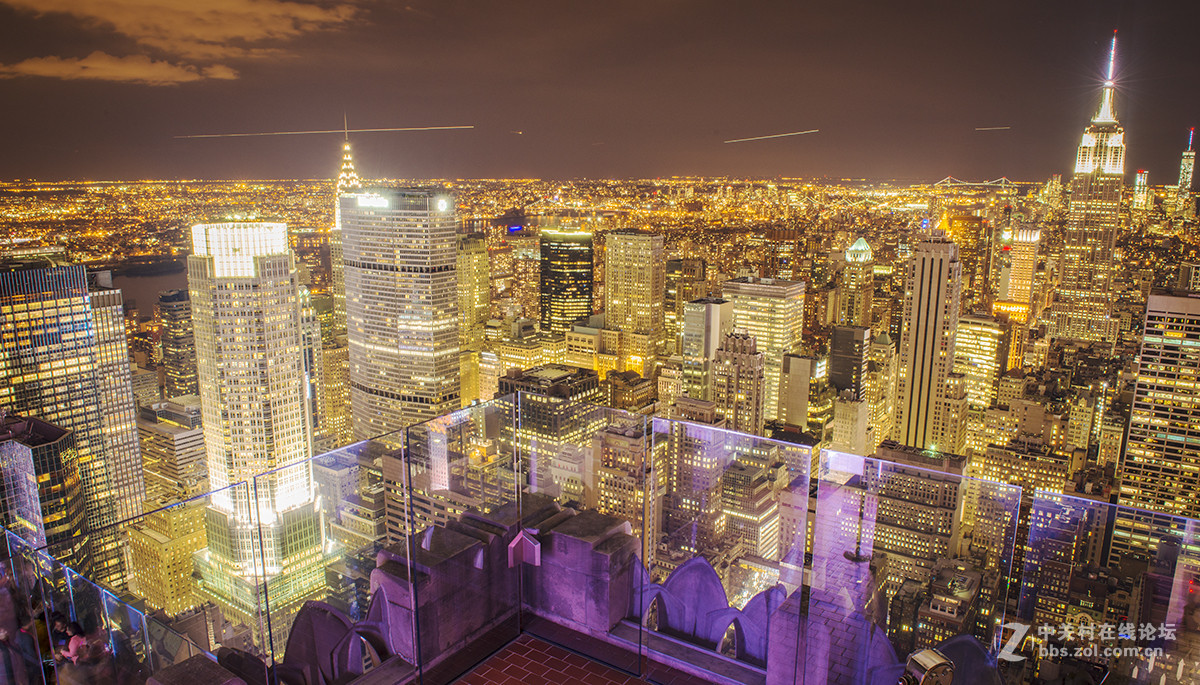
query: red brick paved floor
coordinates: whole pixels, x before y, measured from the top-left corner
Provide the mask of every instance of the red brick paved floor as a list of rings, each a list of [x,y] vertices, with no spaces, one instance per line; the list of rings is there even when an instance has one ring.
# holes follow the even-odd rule
[[[565,685],[578,683],[585,685],[644,685],[645,681],[622,673],[528,635],[522,635],[516,640],[456,681],[454,685]]]

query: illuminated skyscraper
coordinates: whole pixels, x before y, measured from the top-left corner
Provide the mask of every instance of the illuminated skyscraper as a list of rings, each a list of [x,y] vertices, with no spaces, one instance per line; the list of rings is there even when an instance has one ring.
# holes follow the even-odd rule
[[[867,400],[867,382],[869,350],[872,338],[870,328],[857,326],[838,326],[833,329],[830,344],[830,382],[838,393],[850,391],[855,400]]]
[[[353,442],[352,422],[349,404],[349,349],[344,337],[334,344],[324,346],[321,351],[324,370],[323,378],[325,386],[325,403],[324,414],[326,423],[335,445],[343,446]]]
[[[332,330],[321,351],[325,391],[325,406],[324,417],[329,429],[327,433],[335,445],[345,445],[353,441],[353,430],[350,403],[349,354],[347,335],[344,246],[342,235],[341,197],[352,195],[361,190],[362,185],[354,166],[351,148],[347,135],[343,144],[341,167],[335,184],[334,223],[331,228],[329,240],[330,245],[331,277],[330,292],[333,303]]]
[[[299,289],[299,300],[301,308],[301,331],[303,368],[305,381],[305,397],[308,404],[308,414],[312,439],[312,450],[316,453],[324,453],[337,447],[336,437],[328,417],[324,411],[327,404],[326,391],[327,387],[324,375],[325,362],[322,346],[321,324],[309,289],[302,285]]]
[[[766,421],[773,421],[781,417],[780,400],[780,384],[784,355],[799,353],[803,329],[805,288],[805,283],[745,277],[724,282],[721,295],[733,304],[735,327],[755,337],[758,350],[764,354],[766,389],[764,416]]]
[[[904,315],[900,346],[897,386],[896,416],[892,434],[895,442],[920,449],[934,449],[939,441],[937,426],[945,424],[947,386],[955,358],[955,331],[959,318],[961,287],[961,270],[957,245],[936,231],[932,237],[918,244],[909,263],[904,302]]]
[[[1176,214],[1190,215],[1192,211],[1192,196],[1191,192],[1195,157],[1193,147],[1194,127],[1189,132],[1188,148],[1182,153],[1179,177],[1175,201],[1175,210]]]
[[[1033,292],[1034,281],[1038,260],[1038,252],[1041,236],[1039,228],[1023,227],[1015,230],[1010,248],[1010,266],[1006,277],[1001,280],[1001,300],[1029,307]]]
[[[557,333],[567,333],[576,322],[588,318],[592,313],[593,283],[593,261],[592,234],[578,229],[543,228],[540,237],[540,318],[542,330]]]
[[[985,274],[987,253],[984,221],[982,217],[970,215],[959,215],[947,214],[943,219],[940,227],[948,238],[957,245],[962,274],[960,279],[964,303],[981,304],[986,300]]]
[[[187,290],[170,290],[160,293],[159,302],[162,359],[166,380],[165,396],[171,398],[187,395],[194,395],[199,393],[196,365],[196,353],[191,320],[191,307]]]
[[[83,491],[74,436],[71,432],[36,418],[5,415],[0,418],[0,523],[35,548],[49,546],[57,561],[86,574],[92,570],[91,548],[86,519],[86,499]]]
[[[874,264],[872,250],[863,238],[859,238],[845,253],[846,264],[842,272],[842,281],[839,294],[839,304],[840,310],[839,321],[840,325],[847,326],[871,327],[872,323],[871,313],[874,290]]]
[[[717,406],[710,401],[681,397],[672,408],[672,421],[667,426],[669,445],[667,461],[669,473],[669,502],[667,506],[667,530],[674,532],[682,529],[694,535],[698,545],[708,545],[714,543],[724,531],[724,516],[721,505],[721,476],[730,456],[725,447],[725,420],[720,417]]]
[[[192,575],[195,555],[207,545],[204,523],[205,503],[202,499],[183,501],[207,490],[204,438],[201,426],[201,404],[198,396],[186,396],[172,401],[158,402],[141,408],[138,423],[138,431],[141,439],[146,487],[146,515],[128,530],[128,540],[132,559],[131,582],[136,592],[151,606],[173,617],[200,604]]]
[[[1200,450],[1195,443],[1194,426],[1200,423],[1200,397],[1195,390],[1195,380],[1200,374],[1200,351],[1193,342],[1200,337],[1200,294],[1180,292],[1156,292],[1148,298],[1143,339],[1129,423],[1128,440],[1119,471],[1122,475],[1118,504],[1170,515],[1194,518],[1200,517],[1200,501],[1195,494],[1200,488]],[[1124,520],[1119,512],[1117,522],[1118,535],[1114,536],[1114,553],[1146,549],[1148,537],[1145,528]]]
[[[832,422],[834,418],[834,403],[836,393],[829,382],[828,360],[786,354],[783,359],[780,393],[780,421],[786,425],[798,427],[804,432],[808,432],[816,441],[815,449],[828,446],[832,433]]]
[[[985,409],[996,401],[998,380],[1007,359],[1007,352],[1003,347],[1006,338],[1004,327],[992,318],[967,315],[959,319],[955,339],[955,351],[954,372],[964,375],[969,405],[974,409]]]
[[[362,184],[354,166],[351,148],[347,135],[343,148],[343,153],[341,166],[335,187],[338,200],[334,207],[335,221],[330,234],[330,246],[332,282],[331,286],[334,303],[334,337],[347,334],[346,295],[344,272],[344,243],[342,238],[341,197],[362,191]]]
[[[1136,173],[1133,195],[1132,208],[1135,211],[1147,211],[1151,209],[1150,198],[1150,193],[1148,185],[1148,171],[1140,169]]]
[[[868,363],[868,399],[870,406],[871,424],[874,428],[876,440],[890,439],[895,411],[897,362],[897,354],[892,340],[885,331],[874,337],[870,347],[870,357]]]
[[[727,535],[741,542],[747,554],[772,561],[778,561],[780,550],[780,520],[778,495],[773,490],[769,468],[761,464],[733,461],[724,471],[721,477],[721,499]]]
[[[608,233],[605,247],[605,328],[621,332],[620,353],[620,370],[633,370],[647,378],[653,377],[657,364],[657,358],[665,343],[664,315],[665,295],[665,266],[663,236],[645,231],[626,230]]]
[[[238,222],[193,225],[188,272],[197,355],[208,478],[213,492],[206,515],[207,549],[195,556],[204,595],[222,608],[226,616],[255,627],[259,647],[269,644],[258,616],[269,593],[275,650],[285,643],[293,615],[306,600],[319,599],[324,590],[322,539],[310,464],[312,440],[304,353],[305,345],[298,276],[285,224]],[[253,488],[232,484],[251,481]]]
[[[455,208],[452,196],[426,189],[383,189],[340,197],[345,266],[350,372],[350,394],[355,439],[365,439],[390,433],[413,424],[440,416],[460,407],[459,323]]]
[[[633,535],[643,541],[639,556],[641,562],[652,568],[662,528],[662,510],[668,478],[660,457],[666,454],[667,440],[655,440],[640,422],[629,426],[610,425],[593,434],[591,462],[596,470],[597,508],[600,512],[624,518],[631,523]]]
[[[120,517],[127,518],[142,513],[145,491],[139,440],[137,432],[137,404],[133,394],[129,346],[126,338],[125,317],[122,290],[112,288],[111,272],[104,271],[89,273],[91,300],[97,345],[96,370],[99,381],[101,419],[105,458]]]
[[[461,403],[465,406],[478,399],[482,399],[480,392],[480,360],[484,339],[484,328],[488,319],[491,287],[489,273],[489,258],[483,234],[475,233],[457,236],[457,272],[459,323]]]
[[[119,311],[120,290],[102,293],[93,301],[85,267],[59,264],[52,255],[0,260],[0,407],[25,416],[39,418],[73,433],[86,504],[88,530],[96,531],[141,513],[143,483],[135,436],[120,435],[132,399],[127,352],[116,349],[124,340],[123,312]],[[92,536],[93,573],[96,578],[115,587],[124,587],[125,569],[115,528]],[[124,376],[110,379],[101,378],[101,369],[115,371],[118,355],[124,363]],[[110,406],[119,413],[106,419],[103,412]],[[106,399],[101,395],[109,390],[118,394]]]
[[[733,331],[733,304],[719,298],[701,298],[684,305],[684,318],[682,332],[682,392],[685,396],[699,400],[711,400],[712,364],[717,350],[727,334]]]
[[[729,333],[724,338],[715,353],[712,370],[712,397],[728,428],[735,430],[758,435],[762,434],[764,424],[763,411],[765,396],[763,354],[757,350],[755,338],[741,333]]]
[[[664,317],[668,354],[681,353],[684,322],[684,309],[687,303],[708,295],[706,276],[706,263],[700,259],[677,259],[667,261],[665,279],[665,304]]]
[[[192,395],[154,403],[140,408],[138,423],[138,432],[143,449],[142,453],[146,482],[146,498],[157,506],[173,503],[206,491],[207,477],[206,453],[201,425],[202,408],[200,398]]]
[[[1114,34],[1110,50],[1106,80],[1102,91],[1100,108],[1083,134],[1070,187],[1070,198],[1063,250],[1062,280],[1050,315],[1052,336],[1083,340],[1114,340],[1117,322],[1112,318],[1113,294],[1112,290],[1113,260],[1124,171],[1125,144],[1123,130],[1116,117],[1114,106],[1115,85],[1113,79],[1116,39]]]
[[[587,507],[595,507],[597,496],[594,465],[590,462],[591,452],[588,448],[579,469],[563,469],[563,459],[574,464],[575,449],[589,443],[592,435],[604,426],[604,412],[598,407],[601,397],[600,381],[595,371],[555,364],[543,364],[522,371],[512,370],[498,382],[500,395],[521,394],[515,431],[515,451],[526,470],[523,481],[535,492],[548,493],[565,503],[573,501]]]
[[[769,227],[763,236],[766,254],[764,275],[767,277],[786,280],[802,280],[804,275],[802,269],[805,243],[803,230],[798,228]]]

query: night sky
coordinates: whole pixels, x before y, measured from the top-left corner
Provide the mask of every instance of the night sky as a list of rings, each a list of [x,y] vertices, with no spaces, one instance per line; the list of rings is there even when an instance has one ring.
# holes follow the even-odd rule
[[[741,176],[821,176],[934,181],[941,178],[1042,180],[1054,172],[1069,175],[1080,133],[1095,110],[1111,30],[1119,29],[1117,113],[1128,135],[1127,173],[1146,167],[1152,184],[1175,183],[1188,128],[1200,121],[1200,2],[945,2],[721,2],[697,0],[575,1],[353,0],[318,2],[255,0],[0,0],[0,179],[328,178],[337,171],[339,136],[177,140],[175,134],[339,129],[345,111],[353,128],[472,124],[475,130],[353,135],[360,174],[403,178]],[[812,135],[735,144],[722,140],[820,128]],[[987,126],[1012,126],[1008,131],[975,132]]]

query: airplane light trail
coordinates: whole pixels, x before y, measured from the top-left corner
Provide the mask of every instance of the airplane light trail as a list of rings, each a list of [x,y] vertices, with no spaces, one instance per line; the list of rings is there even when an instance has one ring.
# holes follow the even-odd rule
[[[991,127],[977,127],[973,130],[978,131],[985,131],[1006,130],[1010,130],[1012,126],[995,126]]]
[[[458,125],[453,126],[406,127],[398,128],[345,129],[327,130],[299,131],[273,132],[245,133],[205,134],[182,135],[172,136],[177,139],[237,137],[275,136],[288,135],[329,134],[337,134],[373,132],[416,131],[474,129],[474,125]]]
[[[810,130],[786,133],[761,136],[738,139],[726,140],[722,142],[727,143],[736,143],[778,138],[801,135],[818,132],[819,128]]]

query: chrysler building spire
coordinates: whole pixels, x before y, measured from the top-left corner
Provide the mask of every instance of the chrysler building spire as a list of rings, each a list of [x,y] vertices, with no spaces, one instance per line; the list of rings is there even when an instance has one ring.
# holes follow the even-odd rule
[[[348,137],[348,127],[344,114],[344,131],[345,139],[343,145],[343,151],[342,164],[338,177],[336,187],[338,195],[361,189],[362,185],[361,181],[355,169],[352,156],[351,146]]]

